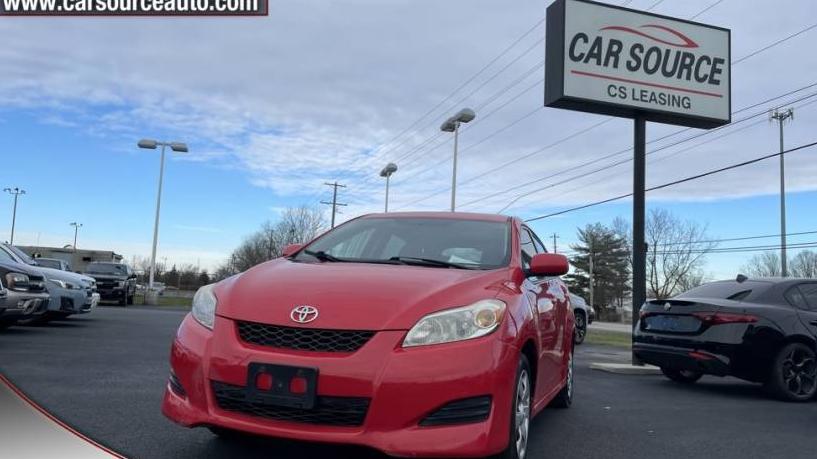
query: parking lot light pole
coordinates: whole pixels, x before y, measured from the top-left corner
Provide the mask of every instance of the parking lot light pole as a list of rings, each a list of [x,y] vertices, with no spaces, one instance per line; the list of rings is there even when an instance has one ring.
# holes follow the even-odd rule
[[[158,188],[153,239],[148,289],[153,289],[156,264],[156,255],[158,239],[158,231],[160,215],[160,211],[165,157],[165,147],[169,146],[174,152],[187,153],[189,149],[185,143],[177,142],[165,142],[149,139],[143,139],[138,142],[138,148],[149,149],[155,149],[159,146],[161,146],[160,166]]]
[[[68,225],[75,227],[74,228],[74,241],[73,248],[75,253],[77,249],[77,243],[78,229],[84,225],[82,223],[74,222],[73,222]]]
[[[13,213],[10,241],[9,243],[12,245],[14,244],[14,237],[16,221],[16,213],[19,194],[20,195],[26,194],[26,191],[17,187],[13,188],[4,188],[3,192],[6,192],[14,196]]]
[[[462,123],[468,123],[474,119],[476,115],[474,111],[468,108],[464,108],[456,114],[445,121],[441,126],[441,132],[454,132],[454,143],[453,164],[452,179],[451,200],[451,204],[450,208],[451,212],[455,212],[456,200],[456,182],[457,172],[458,140],[459,128]]]
[[[397,165],[393,163],[389,163],[380,171],[380,176],[386,178],[385,203],[385,213],[388,213],[389,198],[389,194],[390,176],[398,170]]]

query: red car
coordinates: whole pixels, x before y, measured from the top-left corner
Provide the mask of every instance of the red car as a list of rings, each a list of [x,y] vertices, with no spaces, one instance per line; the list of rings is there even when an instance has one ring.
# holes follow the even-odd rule
[[[572,403],[574,322],[565,285],[558,277],[569,270],[565,256],[546,253],[543,244],[519,219],[494,215],[455,213],[392,213],[363,216],[347,222],[303,246],[288,246],[283,256],[196,292],[192,312],[183,320],[171,350],[172,370],[163,402],[163,413],[175,422],[188,427],[205,426],[220,435],[237,431],[302,440],[366,445],[395,456],[433,456],[478,457],[500,453],[509,458],[525,458],[530,418],[550,404],[565,408]]]

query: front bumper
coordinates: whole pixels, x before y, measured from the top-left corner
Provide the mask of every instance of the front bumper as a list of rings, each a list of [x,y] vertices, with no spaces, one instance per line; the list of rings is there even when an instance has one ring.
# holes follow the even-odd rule
[[[4,301],[6,309],[0,312],[0,319],[6,320],[25,319],[41,315],[47,311],[50,297],[48,293],[41,293],[35,294],[19,292],[7,290],[7,295]]]
[[[50,285],[49,290],[51,297],[48,306],[48,312],[57,312],[67,314],[74,314],[81,313],[88,299],[87,292],[85,289],[66,289]]]
[[[511,411],[511,400],[519,351],[498,338],[499,333],[480,339],[423,348],[404,349],[400,347],[405,331],[380,331],[357,352],[341,354],[272,349],[241,342],[233,320],[217,317],[214,332],[210,332],[188,315],[182,323],[172,348],[171,357],[174,385],[180,385],[182,389],[167,387],[163,403],[163,413],[175,422],[189,427],[213,425],[263,435],[303,440],[364,445],[398,456],[417,457],[440,456],[463,457],[481,457],[499,452],[507,446]],[[260,363],[318,368],[317,396],[326,398],[351,397],[370,400],[363,422],[358,426],[340,426],[309,422],[275,420],[221,409],[215,397],[213,383],[239,387],[246,386],[249,363]],[[492,399],[487,420],[453,425],[420,426],[421,421],[439,408],[453,401],[486,396]]]

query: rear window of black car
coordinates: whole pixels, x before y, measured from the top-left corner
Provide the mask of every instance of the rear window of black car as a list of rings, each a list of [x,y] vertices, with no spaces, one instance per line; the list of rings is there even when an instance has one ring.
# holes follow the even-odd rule
[[[758,294],[773,285],[767,282],[749,281],[740,282],[732,281],[726,282],[715,282],[699,286],[692,289],[677,296],[676,298],[709,298],[726,299],[738,301],[742,301],[754,294]]]

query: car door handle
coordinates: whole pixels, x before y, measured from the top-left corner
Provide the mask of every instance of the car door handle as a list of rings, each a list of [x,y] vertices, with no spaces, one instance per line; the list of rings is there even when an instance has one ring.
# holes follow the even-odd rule
[[[817,326],[817,320],[813,320],[809,323],[812,325]]]

